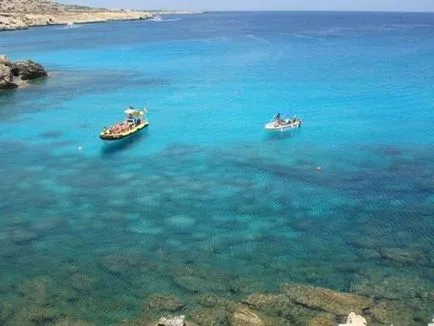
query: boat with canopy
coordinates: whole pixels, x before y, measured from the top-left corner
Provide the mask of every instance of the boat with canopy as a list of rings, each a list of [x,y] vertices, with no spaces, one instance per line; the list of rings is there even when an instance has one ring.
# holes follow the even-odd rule
[[[100,139],[110,141],[120,140],[127,137],[131,136],[141,131],[150,125],[146,115],[148,112],[146,109],[138,110],[132,107],[130,107],[123,112],[127,115],[126,120],[114,124],[108,127],[104,127],[103,131],[100,134]]]

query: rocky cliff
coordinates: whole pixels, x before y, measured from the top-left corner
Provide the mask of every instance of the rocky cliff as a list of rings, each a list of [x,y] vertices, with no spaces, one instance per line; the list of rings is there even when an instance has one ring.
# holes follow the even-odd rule
[[[53,1],[35,0],[0,0],[0,31],[12,30],[29,28],[31,26],[37,26],[61,24],[74,23],[80,23],[101,22],[113,20],[133,20],[146,19],[152,17],[151,12],[123,10],[113,10],[61,4]]]

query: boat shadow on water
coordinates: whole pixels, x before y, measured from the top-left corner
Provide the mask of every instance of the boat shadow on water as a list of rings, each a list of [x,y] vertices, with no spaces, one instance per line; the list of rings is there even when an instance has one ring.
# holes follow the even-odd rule
[[[138,146],[146,137],[148,133],[147,129],[140,132],[119,140],[113,141],[105,141],[101,149],[101,155],[104,157],[109,157],[115,154],[125,151],[129,150]]]

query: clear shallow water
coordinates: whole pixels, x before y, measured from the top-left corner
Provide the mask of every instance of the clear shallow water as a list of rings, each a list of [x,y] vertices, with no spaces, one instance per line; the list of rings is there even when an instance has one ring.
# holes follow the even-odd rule
[[[178,21],[162,22],[147,21],[86,25],[71,29],[52,27],[0,34],[0,50],[13,59],[30,58],[42,63],[51,73],[50,78],[15,92],[0,94],[1,175],[0,290],[4,302],[12,302],[15,309],[8,322],[20,324],[24,307],[36,305],[31,299],[35,288],[45,288],[40,304],[49,304],[66,316],[106,325],[139,315],[143,301],[152,293],[173,293],[187,302],[187,313],[199,294],[210,292],[239,299],[253,292],[274,291],[284,282],[298,282],[365,294],[400,298],[426,318],[434,311],[432,300],[417,301],[423,291],[434,292],[433,276],[434,192],[434,129],[434,15],[430,14],[284,13],[214,13],[204,15],[180,16]],[[151,125],[147,131],[130,141],[106,148],[97,137],[102,127],[122,118],[122,111],[128,105],[149,106]],[[305,120],[302,128],[293,133],[272,137],[261,131],[265,122],[277,111],[296,113]]]

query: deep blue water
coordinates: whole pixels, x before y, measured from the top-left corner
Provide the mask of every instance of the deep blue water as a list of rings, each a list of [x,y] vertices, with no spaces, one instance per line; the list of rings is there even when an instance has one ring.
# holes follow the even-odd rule
[[[75,28],[46,27],[0,34],[0,51],[13,59],[30,59],[40,62],[50,73],[49,78],[16,91],[0,94],[0,175],[0,295],[5,302],[13,302],[16,315],[29,304],[33,287],[48,283],[51,290],[44,299],[68,316],[106,325],[139,315],[141,303],[152,293],[175,293],[189,304],[202,292],[240,298],[253,292],[276,291],[283,282],[299,282],[369,295],[380,295],[407,300],[425,291],[433,293],[434,176],[434,14],[382,13],[257,12],[253,13],[215,13],[173,16],[169,22],[139,21],[81,25]],[[149,107],[150,128],[136,138],[108,148],[97,137],[102,127],[123,118],[123,109],[129,105]],[[304,127],[290,134],[267,135],[262,127],[278,110],[302,117]],[[434,312],[433,301],[422,307],[427,316]]]

